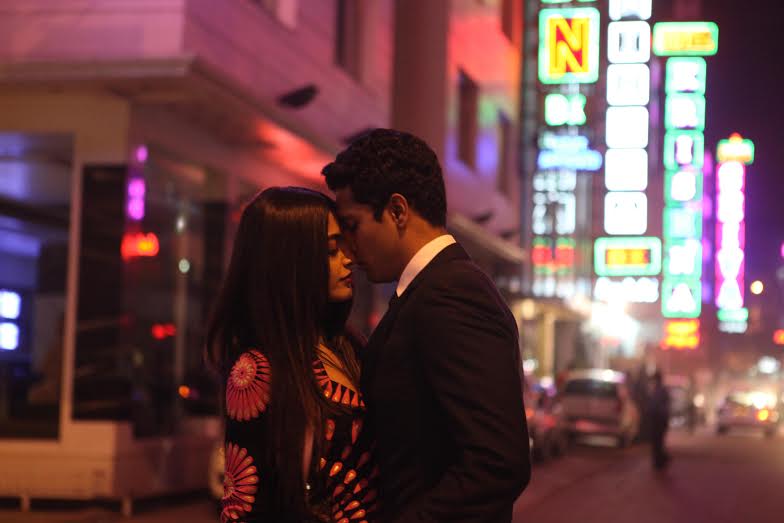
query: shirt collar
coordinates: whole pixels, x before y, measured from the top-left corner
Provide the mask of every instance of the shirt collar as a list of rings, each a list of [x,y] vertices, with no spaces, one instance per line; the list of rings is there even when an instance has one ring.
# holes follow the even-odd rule
[[[450,245],[457,242],[451,234],[445,234],[434,239],[425,245],[414,255],[405,268],[399,279],[396,291],[398,297],[404,293],[408,286],[423,269],[443,250]]]

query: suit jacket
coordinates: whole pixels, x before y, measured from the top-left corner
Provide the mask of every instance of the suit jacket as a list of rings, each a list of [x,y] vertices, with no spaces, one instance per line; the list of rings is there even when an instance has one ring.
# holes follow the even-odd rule
[[[444,249],[420,272],[382,318],[363,353],[362,389],[368,409],[368,419],[377,441],[375,454],[380,470],[379,498],[384,522],[440,522],[444,521],[510,523],[513,503],[530,480],[530,454],[521,383],[522,376],[516,322],[491,280],[473,263],[460,245],[454,244]]]

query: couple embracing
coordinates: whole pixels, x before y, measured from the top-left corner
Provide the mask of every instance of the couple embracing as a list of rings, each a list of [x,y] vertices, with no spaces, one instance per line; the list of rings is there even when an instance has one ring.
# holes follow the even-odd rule
[[[270,188],[261,193],[243,210],[228,271],[208,329],[207,358],[225,380],[226,469],[221,521],[307,522],[511,522],[513,504],[530,479],[529,443],[523,403],[516,322],[494,285],[446,230],[446,196],[442,171],[435,153],[421,139],[403,132],[378,128],[356,140],[322,171],[336,199],[302,188]],[[345,326],[353,298],[352,269],[363,270],[372,283],[397,282],[387,311],[367,342]]]

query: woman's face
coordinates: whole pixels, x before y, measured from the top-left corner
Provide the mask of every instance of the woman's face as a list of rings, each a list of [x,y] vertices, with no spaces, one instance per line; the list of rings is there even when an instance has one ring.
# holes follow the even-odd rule
[[[328,249],[329,271],[329,299],[333,302],[342,302],[351,299],[353,295],[352,272],[349,267],[352,261],[343,249],[343,244],[340,227],[334,215],[331,212],[328,217]]]

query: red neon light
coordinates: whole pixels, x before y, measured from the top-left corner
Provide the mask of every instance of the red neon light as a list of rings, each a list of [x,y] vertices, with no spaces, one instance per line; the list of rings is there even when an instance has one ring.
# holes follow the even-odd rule
[[[562,267],[569,267],[575,265],[575,250],[573,246],[557,246],[555,255],[556,259],[555,262],[557,266]]]
[[[177,330],[175,325],[171,323],[164,324],[154,324],[151,328],[151,336],[157,340],[162,340],[168,337],[176,335]]]
[[[773,339],[774,344],[779,345],[784,345],[784,329],[779,329],[774,332]]]
[[[532,253],[532,260],[533,264],[538,266],[551,264],[552,260],[552,251],[550,246],[541,246],[534,246]]]
[[[159,244],[158,237],[153,233],[128,233],[123,236],[121,247],[121,254],[123,259],[126,260],[137,257],[155,257],[159,252]]]

